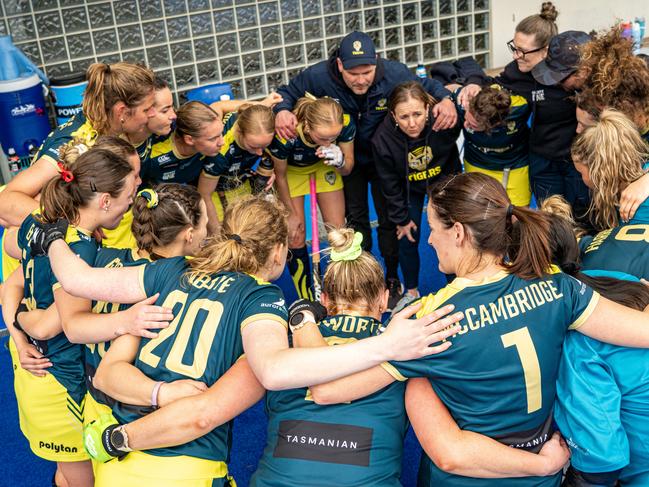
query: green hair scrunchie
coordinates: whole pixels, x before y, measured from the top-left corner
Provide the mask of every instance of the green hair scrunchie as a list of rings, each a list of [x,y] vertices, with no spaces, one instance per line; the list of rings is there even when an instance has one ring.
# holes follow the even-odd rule
[[[337,251],[332,249],[330,254],[331,260],[336,262],[341,261],[352,261],[357,259],[361,254],[363,250],[362,247],[363,235],[359,232],[355,232],[352,243],[349,248],[341,251]]]
[[[158,205],[159,201],[157,192],[155,190],[147,188],[140,191],[137,194],[138,197],[142,197],[147,200],[146,207],[150,209],[154,208]]]

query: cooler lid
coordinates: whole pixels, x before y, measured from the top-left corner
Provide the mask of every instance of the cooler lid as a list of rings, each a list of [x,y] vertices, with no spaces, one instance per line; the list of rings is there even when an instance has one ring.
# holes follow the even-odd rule
[[[70,72],[70,73],[53,77],[50,77],[50,86],[63,86],[70,85],[82,82],[86,80],[85,72]]]

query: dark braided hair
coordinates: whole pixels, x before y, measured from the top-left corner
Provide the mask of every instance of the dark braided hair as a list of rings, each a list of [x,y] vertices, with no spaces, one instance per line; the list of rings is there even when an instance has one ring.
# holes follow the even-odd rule
[[[151,208],[147,206],[149,201],[139,193],[133,204],[133,215],[132,232],[136,240],[139,249],[144,250],[155,257],[153,250],[154,246],[164,246],[173,242],[181,231],[189,226],[194,227],[198,225],[201,215],[201,209],[200,205],[201,197],[197,190],[192,186],[173,183],[159,184],[153,189],[157,194],[157,205]]]

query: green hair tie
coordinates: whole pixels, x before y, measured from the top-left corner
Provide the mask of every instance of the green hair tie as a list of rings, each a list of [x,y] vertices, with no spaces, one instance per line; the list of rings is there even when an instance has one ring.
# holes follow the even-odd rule
[[[154,208],[158,205],[159,201],[157,192],[155,190],[146,188],[142,190],[137,193],[137,196],[142,197],[147,200],[146,207],[150,209]]]
[[[337,251],[332,249],[330,254],[331,260],[336,262],[341,261],[352,261],[357,259],[361,254],[363,250],[362,247],[363,235],[359,232],[355,232],[354,237],[352,243],[349,248],[341,251]]]

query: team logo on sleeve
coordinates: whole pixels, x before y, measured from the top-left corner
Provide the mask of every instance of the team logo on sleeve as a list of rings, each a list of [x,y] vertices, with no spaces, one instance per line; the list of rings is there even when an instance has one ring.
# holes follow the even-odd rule
[[[507,122],[507,135],[511,135],[517,132],[516,127],[516,122],[514,121],[511,121]]]
[[[327,183],[332,186],[335,184],[337,176],[335,171],[327,171],[329,172],[325,173],[324,178]]]
[[[423,147],[418,147],[408,153],[408,164],[411,169],[415,171],[421,171],[425,170],[429,163],[432,159],[432,149],[428,146],[421,146]]]

